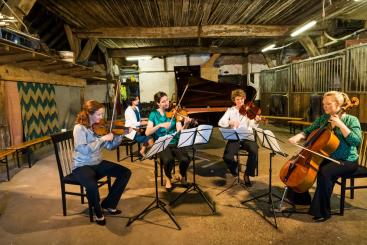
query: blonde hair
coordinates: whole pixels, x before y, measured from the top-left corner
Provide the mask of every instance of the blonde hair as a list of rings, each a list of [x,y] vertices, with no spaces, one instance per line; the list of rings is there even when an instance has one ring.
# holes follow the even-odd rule
[[[75,123],[78,124],[80,124],[86,127],[90,127],[89,115],[93,115],[95,112],[101,108],[104,108],[104,105],[94,100],[88,100],[83,104],[82,111],[79,112],[76,119]]]
[[[330,92],[326,92],[323,97],[332,96],[337,104],[340,106],[343,106],[350,103],[350,99],[349,99],[348,95],[342,92],[336,91],[328,91]]]
[[[235,89],[237,90],[233,90],[231,93],[231,99],[234,103],[236,97],[240,97],[245,98],[246,96],[245,92],[243,91],[245,90],[239,89]]]

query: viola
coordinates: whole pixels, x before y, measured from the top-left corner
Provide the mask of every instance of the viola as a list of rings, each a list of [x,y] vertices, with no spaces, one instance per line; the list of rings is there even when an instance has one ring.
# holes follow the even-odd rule
[[[307,191],[314,183],[316,179],[319,167],[324,158],[328,158],[338,147],[340,143],[338,138],[334,133],[329,122],[328,122],[318,129],[314,130],[307,138],[302,148],[301,152],[294,156],[284,164],[280,171],[279,176],[283,183],[296,192],[302,193]],[[350,108],[359,104],[359,100],[357,98],[353,97],[351,101],[341,109],[338,114],[339,116]]]
[[[239,109],[239,113],[242,115],[247,116],[250,120],[255,119],[256,116],[260,116],[261,117],[261,113],[261,109],[255,105],[252,101],[250,101],[246,103]],[[261,118],[261,119],[261,121],[266,122],[267,122],[267,119],[265,118]]]
[[[99,136],[102,136],[107,134],[110,133],[111,124],[106,122],[105,120],[102,120],[98,123],[96,123],[92,125],[92,129],[95,134]],[[115,120],[112,125],[112,129],[111,132],[116,135],[121,135],[125,134],[125,130],[124,123],[120,120]]]

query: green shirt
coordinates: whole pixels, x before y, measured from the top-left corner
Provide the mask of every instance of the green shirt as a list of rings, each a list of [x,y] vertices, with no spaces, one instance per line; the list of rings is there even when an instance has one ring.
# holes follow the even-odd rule
[[[345,138],[342,133],[340,129],[336,126],[333,130],[340,142],[338,148],[329,157],[339,160],[350,161],[354,161],[358,159],[358,153],[357,148],[361,142],[362,138],[361,131],[361,127],[358,119],[354,116],[348,114],[344,114],[341,120],[351,131],[349,135]],[[326,114],[324,114],[315,120],[312,125],[311,125],[303,131],[307,137],[314,130],[319,128],[327,123],[330,116]]]
[[[165,112],[162,116],[158,110],[153,110],[149,115],[148,120],[153,123],[153,126],[155,126],[161,123],[168,122],[172,121],[171,122],[171,126],[168,130],[165,128],[159,128],[154,134],[154,140],[157,140],[159,137],[164,136],[168,134],[172,134],[176,132],[176,120],[174,117],[172,120],[166,116],[166,114]],[[177,144],[179,137],[179,136],[177,133],[170,142],[169,144]]]

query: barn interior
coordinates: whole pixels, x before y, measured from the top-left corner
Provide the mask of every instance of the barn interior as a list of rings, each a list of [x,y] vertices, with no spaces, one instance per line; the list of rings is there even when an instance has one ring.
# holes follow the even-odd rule
[[[367,237],[366,230],[367,169],[367,0],[260,0],[256,1],[218,0],[66,0],[0,0],[0,244],[92,244],[124,242],[128,244],[195,244],[245,244],[310,244],[361,244]],[[118,205],[122,213],[116,216],[106,214],[106,226],[97,225],[93,216],[91,221],[87,198],[74,195],[66,195],[65,213],[63,209],[63,175],[73,173],[58,166],[60,159],[55,136],[71,134],[76,123],[77,116],[86,101],[95,100],[104,105],[106,122],[125,122],[125,114],[130,98],[139,96],[141,118],[147,118],[157,107],[153,96],[159,91],[164,91],[173,107],[178,106],[191,118],[197,119],[199,125],[212,125],[212,132],[204,144],[187,146],[191,161],[188,170],[189,189],[177,182],[171,193],[165,189],[163,168],[158,160],[151,158],[139,159],[140,143],[125,137],[116,150],[102,150],[103,158],[130,169],[132,175]],[[324,113],[323,94],[329,91],[340,91],[352,98],[353,105],[347,113],[356,117],[361,125],[361,142],[358,146],[358,174],[352,178],[339,178],[331,197],[332,218],[322,223],[313,222],[306,205],[295,205],[295,195],[279,177],[282,166],[293,156],[298,156],[301,149],[287,140],[307,128]],[[265,137],[255,136],[259,149],[259,158],[251,188],[244,185],[243,174],[248,157],[244,151],[238,157],[240,177],[233,177],[228,171],[223,158],[227,139],[223,137],[218,121],[233,103],[230,92],[236,89],[244,89],[247,99],[266,122],[259,124],[259,128],[273,134],[277,144],[267,144]],[[135,220],[136,215],[143,211],[152,201],[156,201],[157,208]],[[78,193],[86,191],[79,185],[66,185],[67,190]],[[101,199],[108,194],[108,186],[104,185],[99,190]],[[315,182],[309,190],[313,197],[317,186]],[[174,175],[178,174],[179,167],[176,162]]]

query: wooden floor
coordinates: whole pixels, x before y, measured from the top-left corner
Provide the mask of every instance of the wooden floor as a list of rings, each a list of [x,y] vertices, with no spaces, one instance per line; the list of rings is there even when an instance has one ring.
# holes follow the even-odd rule
[[[13,176],[10,182],[0,182],[0,244],[114,244],[118,243],[129,244],[326,244],[362,244],[367,238],[367,190],[357,190],[355,200],[346,199],[347,208],[343,217],[335,215],[325,223],[314,223],[311,216],[303,214],[294,214],[289,217],[279,214],[277,217],[278,229],[273,228],[274,220],[269,211],[269,205],[265,202],[254,202],[246,206],[240,204],[241,201],[266,191],[268,184],[269,151],[263,148],[259,149],[259,176],[253,179],[254,187],[245,189],[237,186],[219,196],[215,195],[232,183],[233,177],[226,173],[225,166],[221,158],[225,146],[216,128],[209,145],[199,148],[197,162],[197,183],[216,204],[217,214],[213,215],[200,196],[195,193],[191,193],[177,205],[170,208],[183,230],[178,231],[167,215],[158,210],[149,214],[141,221],[137,221],[129,227],[125,227],[129,217],[138,213],[153,200],[154,193],[153,162],[149,160],[142,162],[137,161],[132,163],[127,159],[119,163],[131,169],[133,174],[118,207],[124,212],[120,217],[107,217],[107,224],[104,228],[89,222],[86,205],[81,205],[78,197],[69,197],[67,201],[68,216],[62,216],[59,179],[52,147],[44,147],[35,153],[40,160],[31,168],[25,166]],[[280,195],[283,189],[278,176],[279,170],[286,159],[276,155],[273,164],[273,191]],[[160,186],[159,191],[161,199],[166,202],[172,200],[185,189],[177,187],[172,193],[168,193]],[[280,128],[268,126],[280,139],[285,140],[290,136],[288,127]],[[339,188],[336,186],[332,200],[332,208],[337,210],[339,206]],[[294,147],[282,143],[283,148],[290,154],[297,151]],[[105,157],[115,162],[116,152],[105,152]],[[101,197],[105,196],[107,189],[101,189]],[[308,207],[298,207],[306,212]],[[190,167],[189,176],[193,173]]]

